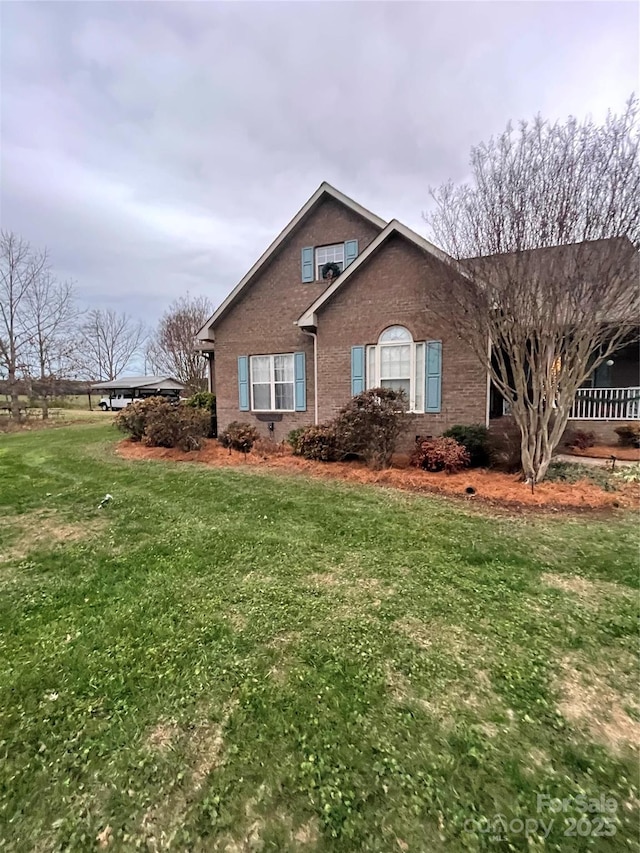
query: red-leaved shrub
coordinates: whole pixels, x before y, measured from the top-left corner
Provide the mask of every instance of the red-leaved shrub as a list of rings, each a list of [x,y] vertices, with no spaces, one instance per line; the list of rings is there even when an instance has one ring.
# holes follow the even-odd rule
[[[304,458],[311,460],[327,462],[335,461],[337,457],[337,442],[336,433],[333,424],[329,424],[308,426],[296,439],[296,453]]]
[[[568,433],[565,442],[568,447],[572,447],[579,450],[585,450],[595,445],[596,437],[595,432],[577,429]]]
[[[227,427],[219,437],[220,443],[225,447],[244,452],[246,453],[250,451],[253,445],[260,437],[258,430],[249,423],[233,421]]]
[[[411,458],[411,464],[429,471],[436,472],[443,471],[449,474],[455,473],[469,466],[470,456],[467,450],[453,438],[447,437],[440,437],[431,439],[419,439],[416,443],[416,447]]]

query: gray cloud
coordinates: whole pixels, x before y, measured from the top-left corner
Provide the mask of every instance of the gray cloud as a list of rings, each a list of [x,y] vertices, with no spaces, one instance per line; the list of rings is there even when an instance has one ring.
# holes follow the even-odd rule
[[[395,216],[422,231],[421,212],[428,204],[428,185],[465,178],[470,146],[502,130],[508,120],[542,114],[563,119],[567,114],[603,116],[609,106],[618,110],[636,85],[638,61],[638,6],[624,2],[294,3],[96,3],[4,3],[2,11],[2,144],[1,213],[4,226],[49,249],[58,274],[74,278],[86,303],[119,307],[154,320],[170,300],[188,290],[219,302],[322,180],[327,180],[386,218]]]

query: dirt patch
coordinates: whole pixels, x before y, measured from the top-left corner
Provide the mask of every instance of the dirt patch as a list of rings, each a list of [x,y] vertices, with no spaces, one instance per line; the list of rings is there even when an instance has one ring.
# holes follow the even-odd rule
[[[460,655],[472,651],[468,641],[468,634],[461,626],[449,625],[437,620],[427,623],[413,617],[404,617],[393,624],[395,628],[423,649],[429,649],[436,645],[446,645],[448,651]]]
[[[152,851],[171,849],[176,833],[185,820],[190,803],[201,788],[206,778],[219,763],[224,744],[223,732],[237,703],[230,701],[224,706],[221,719],[218,723],[214,724],[209,721],[198,722],[187,732],[182,734],[187,737],[190,773],[189,783],[181,785],[177,780],[162,801],[150,807],[143,817],[141,827],[147,848]]]
[[[231,626],[236,633],[240,633],[244,631],[248,624],[248,618],[242,613],[233,608],[230,608],[227,613],[226,617]]]
[[[307,576],[307,581],[313,585],[332,587],[342,585],[343,581],[335,576],[333,573],[327,572],[323,573],[312,573]]]
[[[633,598],[638,596],[631,590],[614,583],[597,580],[588,580],[576,575],[566,575],[551,573],[546,573],[541,576],[541,580],[547,585],[576,596],[583,602],[597,608],[599,601],[602,597],[610,598],[615,597],[622,597]]]
[[[600,458],[609,460],[611,456],[615,456],[618,460],[640,462],[640,448],[604,445],[598,445],[586,449],[568,448],[566,452],[570,455],[578,457]]]
[[[18,534],[7,547],[0,550],[0,563],[23,560],[33,551],[43,548],[51,548],[58,545],[90,540],[93,535],[105,527],[106,518],[92,518],[79,523],[68,523],[58,513],[47,510],[38,510],[18,516],[14,516],[0,520],[0,530],[8,529]]]
[[[147,739],[147,744],[151,749],[163,752],[167,750],[175,740],[180,732],[178,725],[175,721],[168,721],[157,724],[150,733]]]
[[[443,681],[435,680],[423,688],[423,692],[417,693],[407,677],[387,667],[386,680],[389,691],[396,702],[415,704],[440,721],[447,728],[452,728],[456,723],[456,718],[461,711],[469,711],[484,717],[488,709],[502,710],[502,704],[495,692],[489,676],[485,668],[486,650],[461,627],[448,625],[438,620],[427,623],[412,617],[404,617],[393,624],[394,628],[417,645],[425,652],[430,652],[436,659],[445,657],[449,663],[450,677]]]
[[[631,683],[622,685],[622,690],[614,688],[611,683],[612,678],[617,676],[617,671],[610,662],[607,666],[597,667],[583,663],[579,658],[568,656],[561,661],[556,687],[561,697],[557,708],[565,718],[579,727],[587,730],[593,739],[607,747],[615,754],[620,754],[629,749],[638,750],[640,743],[640,723],[624,709],[629,708],[637,712],[640,708],[636,696],[636,689]]]
[[[489,707],[497,709],[501,706],[498,699],[492,689],[488,675],[483,670],[474,668],[473,673],[474,684],[472,686],[461,681],[449,681],[440,691],[432,692],[426,697],[414,688],[408,677],[394,669],[391,665],[387,664],[385,668],[385,682],[392,700],[399,705],[408,705],[420,708],[436,719],[445,729],[451,729],[455,726],[458,714],[462,711],[470,711],[481,717]],[[488,722],[482,732],[487,736],[495,736],[499,729]],[[486,725],[482,722],[481,728]]]
[[[316,478],[378,485],[418,493],[432,493],[457,497],[469,503],[479,502],[519,509],[545,509],[578,511],[612,509],[618,507],[640,507],[640,492],[630,484],[621,485],[617,492],[607,492],[588,480],[576,483],[544,482],[538,485],[533,492],[515,475],[480,469],[474,469],[451,475],[428,472],[411,468],[394,467],[381,471],[371,471],[363,463],[355,462],[322,463],[303,459],[290,453],[271,455],[250,453],[246,455],[223,447],[215,440],[208,440],[201,450],[189,453],[174,449],[145,447],[127,439],[119,443],[117,453],[123,458],[133,460],[157,460],[183,462],[197,462],[216,467],[257,468],[287,474],[299,473]]]
[[[296,829],[293,835],[294,841],[301,845],[315,844],[318,840],[319,836],[319,831],[317,819],[314,818]]]

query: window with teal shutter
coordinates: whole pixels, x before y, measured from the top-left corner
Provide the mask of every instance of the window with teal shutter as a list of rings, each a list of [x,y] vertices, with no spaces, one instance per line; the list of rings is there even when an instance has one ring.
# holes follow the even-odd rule
[[[358,240],[347,240],[344,245],[344,267],[347,267],[354,261],[358,254]]]
[[[248,411],[250,407],[249,402],[249,381],[248,356],[238,356],[238,381],[239,403],[239,411]]]
[[[301,256],[301,275],[303,283],[314,282],[314,247],[306,247],[302,249]]]
[[[441,390],[442,368],[442,341],[427,341],[426,346],[426,366],[425,411],[428,413],[439,413],[441,410]]]
[[[359,394],[365,390],[365,346],[355,346],[351,348],[351,392],[352,396]]]
[[[295,411],[306,411],[306,379],[305,352],[295,352],[294,357],[295,398]]]

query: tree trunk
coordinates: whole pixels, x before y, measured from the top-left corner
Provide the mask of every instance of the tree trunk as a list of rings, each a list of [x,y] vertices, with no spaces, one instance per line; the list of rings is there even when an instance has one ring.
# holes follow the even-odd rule
[[[543,411],[529,411],[525,420],[515,417],[521,434],[521,456],[524,478],[526,482],[535,485],[543,480],[553,457],[554,452],[559,443],[568,421],[569,409],[562,405],[555,410]]]
[[[15,367],[10,367],[7,374],[7,382],[10,399],[11,413],[11,417],[15,420],[20,420],[20,404],[16,378],[16,372]]]
[[[47,396],[43,395],[41,403],[42,417],[43,420],[47,420],[49,416],[48,401]]]

